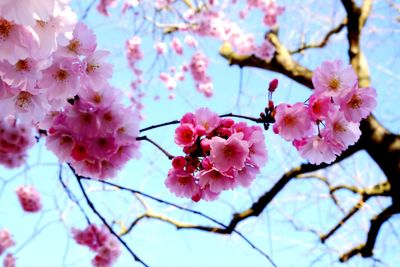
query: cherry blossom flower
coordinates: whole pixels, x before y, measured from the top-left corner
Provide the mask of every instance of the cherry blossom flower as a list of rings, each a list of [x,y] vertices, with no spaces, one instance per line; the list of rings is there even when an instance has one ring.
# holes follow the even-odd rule
[[[313,132],[312,121],[307,108],[303,103],[297,103],[292,106],[287,104],[279,104],[276,108],[275,123],[273,127],[274,132],[281,135],[285,140],[290,141],[297,139],[301,139],[306,136]]]
[[[29,26],[33,26],[37,19],[45,21],[48,21],[50,16],[55,12],[57,0],[4,0],[0,4],[0,15],[7,19],[16,23],[25,25]]]
[[[171,40],[170,45],[172,49],[176,54],[181,55],[183,54],[183,48],[181,42],[178,38],[175,37]]]
[[[102,50],[98,50],[86,56],[82,63],[82,71],[83,69],[82,75],[81,82],[86,85],[92,87],[100,87],[105,84],[106,84],[108,79],[112,77],[113,66],[105,61],[107,57],[111,54],[107,51]]]
[[[172,169],[168,172],[168,176],[166,180],[165,179],[165,184],[170,191],[173,192],[176,196],[189,198],[195,194],[198,191],[199,187],[195,182],[193,175],[182,170],[176,169]]]
[[[353,122],[359,122],[363,119],[367,117],[376,106],[377,105],[376,98],[376,92],[373,88],[369,87],[365,88],[356,88],[351,89],[344,98],[340,105],[341,109],[343,112],[346,119]]]
[[[194,116],[197,125],[200,125],[204,127],[205,134],[209,134],[219,126],[221,121],[218,115],[214,112],[207,108],[200,108],[195,111]]]
[[[116,7],[118,3],[118,0],[100,0],[100,1],[96,7],[96,8],[101,14],[105,16],[109,16],[108,8],[111,7]]]
[[[350,65],[345,65],[341,60],[336,60],[334,61],[326,61],[321,64],[314,72],[312,79],[313,84],[315,88],[315,95],[323,94],[324,96],[333,97],[334,101],[336,101],[342,97],[355,87],[357,83],[357,77],[354,71]]]
[[[6,267],[15,267],[16,265],[16,260],[14,256],[12,255],[14,254],[8,253],[4,258],[3,262],[3,266]]]
[[[239,170],[244,167],[246,158],[248,157],[249,151],[248,143],[242,140],[244,134],[239,133],[231,135],[227,140],[219,137],[213,137],[210,142],[211,151],[210,154],[210,158],[214,165],[216,169],[222,172],[225,172],[232,168]]]
[[[21,205],[24,211],[33,213],[37,212],[42,208],[41,199],[39,192],[32,186],[18,186],[16,190],[17,195]]]
[[[330,164],[336,159],[337,155],[340,155],[342,151],[342,146],[332,140],[327,136],[319,136],[317,135],[306,138],[302,141],[304,142],[301,146],[297,146],[297,150],[298,149],[301,156],[306,159],[313,164],[317,164],[325,163]]]
[[[72,231],[73,239],[79,244],[88,247],[91,251],[96,252],[95,256],[92,260],[92,265],[98,267],[109,267],[113,265],[120,255],[121,253],[120,245],[118,241],[108,230],[105,226],[99,227],[93,224],[87,226],[87,228],[83,230],[73,228]]]
[[[0,255],[2,255],[4,251],[5,251],[9,248],[15,245],[15,243],[12,237],[10,232],[6,229],[0,229]]]

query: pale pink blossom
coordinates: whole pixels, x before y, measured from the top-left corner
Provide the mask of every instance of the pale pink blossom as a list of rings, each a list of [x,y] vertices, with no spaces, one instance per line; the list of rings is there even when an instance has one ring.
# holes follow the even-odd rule
[[[263,166],[267,163],[268,156],[266,148],[265,139],[262,130],[259,126],[253,126],[252,128],[251,126],[252,132],[250,138],[247,140],[249,148],[249,154],[248,156],[251,162],[252,162],[257,166]]]
[[[158,42],[155,46],[156,51],[158,55],[162,55],[166,54],[167,50],[167,45],[163,42]]]
[[[325,163],[330,164],[336,159],[337,155],[340,155],[342,151],[342,146],[325,136],[313,136],[305,139],[302,145],[297,147],[301,156],[309,161],[310,163],[320,165],[318,164]]]
[[[109,16],[108,8],[112,8],[117,6],[118,2],[118,0],[100,0],[100,1],[96,7],[96,8],[98,11],[100,13],[105,16]]]
[[[269,61],[271,60],[275,52],[275,48],[269,41],[265,39],[261,45],[255,49],[255,55],[260,58],[264,60]]]
[[[18,186],[16,190],[17,195],[20,203],[24,211],[33,213],[37,212],[42,208],[41,199],[39,192],[32,186]]]
[[[46,90],[46,93],[50,101],[56,100],[60,101],[65,102],[67,98],[71,98],[75,96],[78,92],[80,87],[79,84],[80,62],[78,58],[71,57],[69,58],[61,57],[57,57],[53,59],[53,64],[48,68],[43,71],[43,77],[38,83],[39,87]]]
[[[185,44],[189,46],[189,47],[196,48],[198,45],[198,41],[191,35],[186,35],[184,39]]]
[[[83,60],[82,67],[83,73],[82,71],[82,76],[81,81],[86,85],[92,87],[98,87],[104,84],[106,84],[108,79],[112,77],[113,66],[109,63],[106,62],[106,58],[111,54],[107,51],[102,50],[98,50],[90,54]]]
[[[181,42],[178,38],[174,37],[171,41],[170,44],[171,48],[176,54],[181,55],[183,54],[183,48]]]
[[[0,60],[6,60],[11,64],[15,64],[19,59],[23,59],[28,58],[33,56],[38,49],[38,44],[31,31],[30,31],[25,27],[14,23],[5,19],[0,16]]]
[[[327,119],[325,128],[323,130],[323,134],[330,137],[338,143],[343,145],[344,148],[346,148],[351,145],[352,145],[359,139],[361,135],[360,124],[346,120],[342,112],[338,110],[334,112],[330,113],[330,115]]]
[[[196,124],[199,125],[203,126],[206,133],[206,135],[210,133],[220,125],[220,119],[217,113],[211,111],[210,109],[206,108],[200,108],[196,110],[194,115],[195,117]]]
[[[235,176],[235,183],[238,184],[243,187],[248,187],[251,185],[255,178],[260,172],[260,168],[256,165],[246,164],[242,169],[238,170]]]
[[[40,49],[36,52],[38,52],[36,56],[39,58],[45,58],[57,49],[59,45],[63,46],[67,46],[69,42],[77,20],[77,15],[68,7],[64,7],[61,11],[54,15],[55,16],[50,17],[48,21],[41,20],[37,20],[33,28],[34,33],[38,38]]]
[[[9,248],[15,245],[15,243],[10,232],[6,229],[0,229],[0,255],[2,255],[4,251],[5,251]]]
[[[353,122],[359,122],[363,119],[367,117],[376,106],[377,105],[376,98],[376,92],[373,88],[369,87],[365,88],[359,88],[355,87],[350,91],[348,93],[340,104],[341,111],[343,112],[346,119]]]
[[[290,141],[297,139],[301,139],[312,133],[313,133],[313,123],[309,114],[307,107],[302,103],[297,103],[292,106],[287,104],[279,104],[276,108],[275,122],[273,128],[274,132],[282,136],[285,140]]]
[[[338,60],[332,61],[324,61],[314,72],[312,79],[313,84],[315,88],[315,94],[319,95],[323,95],[329,97],[333,97],[333,100],[336,102],[345,95],[356,86],[357,82],[357,77],[351,65],[345,65],[342,61]]]
[[[91,29],[83,23],[79,21],[75,26],[73,33],[72,39],[70,39],[67,45],[59,48],[56,52],[58,56],[65,56],[70,57],[83,56],[87,56],[91,54],[95,51],[97,45],[96,41],[96,37]]]
[[[214,165],[217,170],[221,172],[225,172],[233,168],[239,170],[243,168],[245,164],[246,159],[249,154],[249,147],[247,142],[242,140],[244,134],[239,133],[233,134],[226,140],[222,138],[218,137],[213,137],[210,142],[211,149],[210,154],[210,159]]]

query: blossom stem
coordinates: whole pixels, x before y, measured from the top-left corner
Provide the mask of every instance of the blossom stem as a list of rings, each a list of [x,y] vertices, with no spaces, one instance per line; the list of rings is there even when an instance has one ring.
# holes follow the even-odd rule
[[[139,136],[141,137],[137,137],[136,140],[140,141],[144,140],[149,142],[159,149],[162,152],[167,156],[169,160],[172,160],[175,156],[172,155],[163,148],[158,144],[154,141],[146,136]]]

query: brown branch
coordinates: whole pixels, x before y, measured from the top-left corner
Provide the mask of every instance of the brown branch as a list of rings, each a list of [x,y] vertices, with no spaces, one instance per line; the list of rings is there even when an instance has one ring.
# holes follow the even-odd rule
[[[279,40],[276,32],[272,31],[267,34],[267,39],[272,43],[276,50],[274,56],[271,61],[266,61],[257,57],[253,55],[240,55],[235,53],[229,43],[224,43],[220,49],[220,55],[227,59],[230,65],[237,65],[240,67],[254,67],[281,73],[307,87],[312,88],[312,84],[311,79],[312,75],[312,71],[306,68],[293,60],[288,50]]]
[[[373,256],[373,249],[380,229],[382,225],[392,217],[392,215],[400,213],[400,209],[393,204],[385,209],[379,214],[372,219],[371,220],[370,228],[368,234],[367,239],[365,243],[355,247],[342,255],[340,258],[340,262],[345,262],[354,256],[359,254],[363,257],[369,257]]]
[[[346,26],[347,22],[347,19],[344,19],[340,24],[333,28],[328,32],[326,34],[322,40],[318,43],[310,44],[304,44],[300,47],[297,49],[291,51],[288,53],[293,54],[300,53],[308,49],[321,48],[325,47],[328,43],[331,37],[332,36],[342,31],[342,29]]]

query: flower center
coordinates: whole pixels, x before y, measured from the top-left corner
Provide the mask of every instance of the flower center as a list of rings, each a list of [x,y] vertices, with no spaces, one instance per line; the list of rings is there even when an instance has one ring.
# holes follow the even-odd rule
[[[13,24],[12,24],[6,20],[2,19],[0,19],[0,37],[3,39],[9,38],[8,37],[13,27]]]
[[[352,109],[356,109],[360,108],[363,102],[361,98],[355,94],[355,96],[354,94],[348,104]]]
[[[96,64],[88,64],[86,68],[86,73],[90,74],[94,72],[100,68],[100,65]]]
[[[73,39],[73,41],[72,39],[67,47],[67,49],[71,52],[76,53],[74,54],[78,54],[78,51],[77,51],[81,45],[79,41],[80,40]]]
[[[47,22],[40,20],[36,20],[37,25],[41,28],[45,28],[47,24]]]
[[[30,93],[23,91],[19,93],[19,94],[15,100],[15,104],[20,112],[27,112],[31,109],[32,105],[32,96]]]
[[[344,127],[343,126],[341,123],[337,122],[335,123],[334,124],[333,128],[335,132],[346,132],[346,128]]]
[[[67,71],[62,69],[60,69],[55,73],[54,77],[55,79],[62,82],[66,80],[67,79],[69,75]]]
[[[283,121],[285,126],[291,127],[295,125],[295,123],[296,119],[292,116],[288,115],[284,117]]]
[[[28,60],[18,60],[16,64],[15,65],[16,71],[29,71],[30,69],[30,68]]]
[[[334,78],[330,79],[329,84],[328,83],[329,88],[333,90],[337,90],[340,86],[341,82],[339,81],[341,80],[336,77],[332,77]]]

